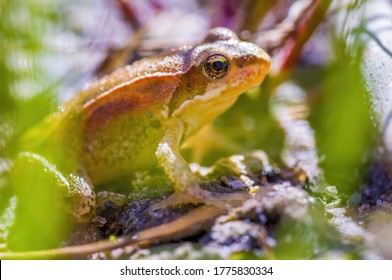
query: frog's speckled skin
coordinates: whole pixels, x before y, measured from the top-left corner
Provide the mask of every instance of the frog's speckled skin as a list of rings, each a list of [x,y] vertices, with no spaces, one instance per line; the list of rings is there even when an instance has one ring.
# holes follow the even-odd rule
[[[209,34],[203,43],[194,47],[182,47],[161,55],[146,58],[118,70],[96,82],[65,105],[63,109],[49,118],[41,125],[27,133],[21,147],[30,154],[42,156],[46,160],[56,165],[62,174],[82,174],[80,182],[74,187],[70,181],[69,192],[82,193],[87,184],[97,186],[112,181],[137,170],[156,165],[158,161],[174,184],[177,193],[186,193],[190,202],[209,198],[201,193],[196,180],[178,151],[181,139],[190,135],[219,115],[233,104],[239,95],[248,89],[260,84],[269,70],[270,62],[269,56],[255,44],[240,41],[233,32],[224,28],[214,28]],[[220,79],[211,79],[202,74],[203,62],[212,54],[223,54],[231,64],[228,74]],[[91,211],[96,202],[89,189],[85,202],[75,198],[72,203],[81,205],[80,207],[73,205],[70,211],[79,221]],[[177,196],[175,204],[182,199]]]

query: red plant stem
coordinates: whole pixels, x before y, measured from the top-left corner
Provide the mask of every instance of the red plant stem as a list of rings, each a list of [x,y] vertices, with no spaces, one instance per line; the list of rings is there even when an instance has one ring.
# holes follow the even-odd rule
[[[302,52],[303,48],[306,43],[323,20],[333,0],[316,0],[314,6],[305,18],[299,25],[294,35],[285,45],[282,50],[284,56],[282,60],[283,61],[279,69],[279,73],[290,71],[294,66],[298,60]]]
[[[137,13],[133,8],[130,2],[131,1],[121,0],[117,0],[118,5],[119,5],[121,10],[123,13],[124,17],[133,28],[137,29],[141,27],[143,25],[141,21],[137,15]]]
[[[259,1],[261,0],[253,0],[248,2],[245,11],[245,16],[243,16],[243,21],[240,26],[238,30],[247,30],[251,32],[256,32],[260,24],[271,9],[276,5],[277,1],[278,0]]]

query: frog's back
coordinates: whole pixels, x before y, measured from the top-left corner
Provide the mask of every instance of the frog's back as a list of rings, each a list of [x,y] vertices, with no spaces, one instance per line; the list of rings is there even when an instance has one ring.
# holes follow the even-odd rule
[[[69,106],[73,107],[77,105],[77,104],[82,105],[93,102],[102,95],[106,95],[116,89],[116,88],[125,87],[134,83],[139,80],[146,79],[150,79],[154,77],[165,77],[178,75],[182,74],[188,70],[189,65],[185,60],[190,47],[184,47],[180,49],[174,49],[165,53],[153,57],[149,57],[136,61],[132,64],[119,69],[108,75],[92,83],[69,102]]]

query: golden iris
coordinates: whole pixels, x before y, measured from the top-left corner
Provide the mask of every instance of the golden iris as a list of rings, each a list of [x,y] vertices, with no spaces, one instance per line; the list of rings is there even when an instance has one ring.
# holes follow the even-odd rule
[[[228,73],[230,65],[228,59],[223,55],[219,54],[215,54],[210,56],[204,61],[203,68],[203,74],[208,77],[212,79],[218,79],[222,78]]]

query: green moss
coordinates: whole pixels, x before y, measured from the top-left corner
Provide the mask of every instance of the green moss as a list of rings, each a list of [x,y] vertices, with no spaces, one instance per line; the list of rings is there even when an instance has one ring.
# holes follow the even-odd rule
[[[172,184],[165,176],[155,175],[146,175],[136,179],[132,181],[132,191],[128,197],[130,201],[136,201],[148,198],[156,198],[161,197],[169,193],[174,191]]]

